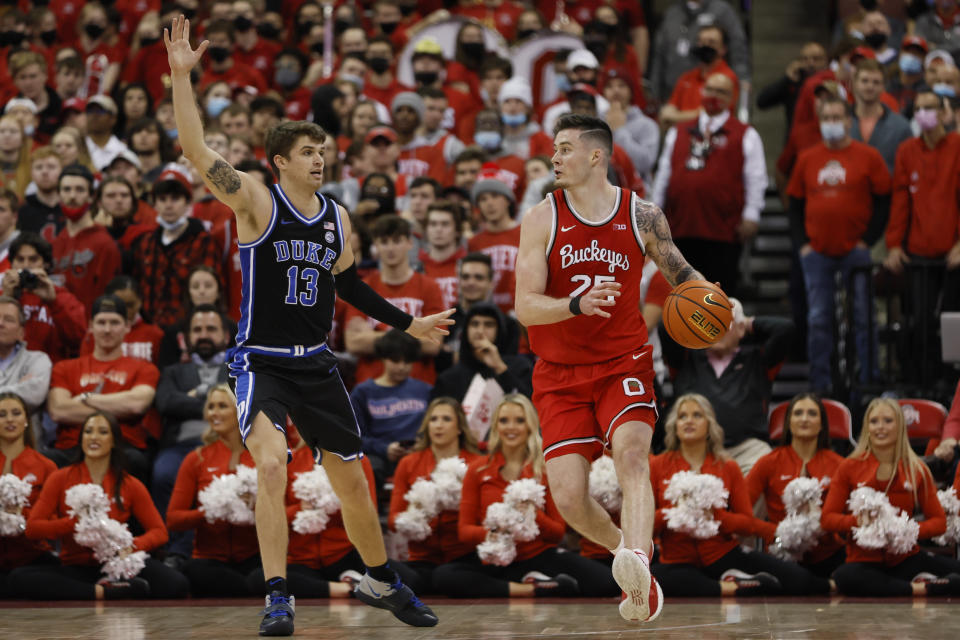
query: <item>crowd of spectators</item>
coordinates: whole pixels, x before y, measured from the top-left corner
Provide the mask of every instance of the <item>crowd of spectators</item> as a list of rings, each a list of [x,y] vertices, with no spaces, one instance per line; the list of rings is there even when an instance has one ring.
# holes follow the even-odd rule
[[[0,9],[0,462],[3,472],[34,477],[26,538],[0,551],[0,573],[16,569],[20,594],[73,598],[248,594],[261,588],[253,526],[205,521],[196,496],[217,476],[251,463],[237,432],[225,364],[240,315],[240,265],[233,212],[213,197],[179,149],[162,30],[181,12],[210,47],[192,78],[208,144],[236,168],[268,184],[274,180],[263,146],[267,130],[285,119],[312,119],[327,131],[323,192],[348,208],[353,226],[352,246],[366,283],[391,302],[416,317],[455,307],[456,323],[444,345],[415,340],[338,301],[328,343],[338,355],[362,433],[367,475],[392,529],[416,477],[428,477],[440,459],[458,455],[469,463],[470,513],[440,513],[431,538],[412,544],[400,574],[427,593],[505,595],[614,595],[607,551],[583,540],[582,563],[556,552],[566,527],[549,498],[537,516],[542,537],[519,547],[515,567],[496,572],[469,555],[484,538],[482,511],[512,478],[543,476],[531,382],[534,355],[513,313],[516,263],[522,213],[552,189],[552,123],[566,111],[602,117],[614,131],[609,180],[656,202],[667,214],[678,248],[709,279],[738,292],[742,249],[758,234],[768,181],[763,147],[782,148],[774,178],[790,213],[795,269],[792,318],[745,315],[738,302],[729,336],[709,350],[689,352],[655,331],[669,287],[652,262],[644,266],[643,311],[655,345],[659,386],[670,378],[678,402],[660,401],[667,429],[656,471],[665,479],[689,468],[720,476],[733,497],[715,541],[674,533],[661,583],[672,594],[824,593],[843,546],[835,540],[810,568],[734,551],[736,536],[774,538],[751,508],[765,489],[750,483],[750,469],[772,454],[767,421],[772,381],[797,336],[807,335],[811,391],[832,395],[836,273],[850,283],[859,381],[880,381],[864,268],[881,261],[888,274],[906,279],[903,312],[917,330],[934,331],[928,312],[960,307],[960,72],[957,67],[960,2],[938,0],[906,30],[869,4],[841,23],[835,44],[806,43],[782,78],[756,92],[758,108],[784,107],[786,139],[765,141],[740,115],[752,91],[749,50],[741,18],[725,0],[672,2],[652,35],[639,1],[556,2],[384,0],[363,3],[244,0],[104,3],[57,0],[41,7],[22,1]],[[92,555],[74,542],[62,495],[71,483],[101,482],[117,500],[112,517],[139,523],[133,549],[156,551],[140,581],[97,583]],[[363,566],[335,517],[320,539],[291,533],[291,587],[298,596],[344,597]],[[943,483],[953,482],[960,422],[954,418],[927,459]],[[533,78],[508,51],[562,35]],[[313,467],[309,450],[293,437],[290,478]],[[887,451],[866,430],[857,455]],[[817,431],[802,436],[806,446],[828,427],[820,404]],[[931,595],[956,588],[960,576],[929,586]],[[834,519],[823,529],[846,536],[850,522]],[[852,593],[870,580],[855,571],[846,581]],[[63,539],[58,564],[44,539]],[[794,448],[805,463],[824,447]],[[946,576],[957,568],[923,565],[927,571]],[[289,493],[291,523],[302,504]],[[491,482],[485,463],[504,469]],[[899,450],[915,484],[913,460]],[[773,576],[758,581],[730,570]],[[940,359],[938,345],[922,357]]]

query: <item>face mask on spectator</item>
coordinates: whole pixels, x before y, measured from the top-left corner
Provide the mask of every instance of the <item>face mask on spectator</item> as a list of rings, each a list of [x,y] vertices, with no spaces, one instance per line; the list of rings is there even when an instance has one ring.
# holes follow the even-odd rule
[[[298,39],[302,39],[308,35],[312,28],[316,23],[312,21],[306,21],[296,24],[296,30],[298,35]]]
[[[484,43],[479,42],[477,43],[462,43],[463,50],[466,55],[472,58],[479,59],[483,57],[486,51]]]
[[[324,54],[324,42],[320,41],[315,43],[311,46],[311,50],[321,56]]]
[[[380,27],[384,34],[391,35],[395,31],[399,24],[398,22],[380,22]]]
[[[101,25],[92,23],[84,25],[84,30],[87,35],[92,39],[96,40],[104,34],[106,28]]]
[[[281,67],[276,70],[274,78],[277,85],[286,89],[294,88],[300,81],[300,74],[297,69],[289,67]]]
[[[487,151],[493,151],[499,148],[501,143],[501,133],[494,131],[479,131],[475,133],[474,138],[477,144]]]
[[[169,222],[165,220],[158,214],[155,220],[158,226],[167,231],[171,231],[179,228],[187,220],[185,215],[178,218],[175,221]]]
[[[21,32],[13,30],[9,30],[0,32],[0,47],[12,46],[15,47],[19,46],[25,38],[25,34]]]
[[[432,85],[439,79],[439,73],[435,71],[428,71],[424,72],[415,72],[414,75],[415,82],[419,85],[428,86]]]
[[[390,62],[388,58],[377,56],[367,58],[367,65],[373,73],[378,75],[387,71],[390,67]]]
[[[169,139],[174,140],[178,137],[178,129],[176,128],[172,128],[174,129],[169,129],[165,130],[165,134],[167,135]]]
[[[711,116],[717,115],[723,111],[723,107],[719,98],[713,95],[704,95],[701,103],[706,113]]]
[[[48,46],[53,45],[57,38],[57,29],[51,29],[40,33],[40,37],[44,44]]]
[[[349,20],[339,19],[334,21],[334,31],[336,35],[342,34],[345,30],[353,25],[353,22]]]
[[[691,53],[695,59],[704,64],[710,64],[717,58],[718,54],[717,50],[712,47],[705,45],[698,46],[691,49]]]
[[[234,26],[237,31],[247,31],[254,26],[253,21],[245,16],[237,16],[234,20]]]
[[[88,210],[90,206],[90,202],[76,207],[71,207],[61,204],[61,210],[66,218],[70,221],[75,222],[81,218]]]
[[[937,111],[933,109],[926,108],[917,110],[914,115],[917,123],[922,131],[929,131],[936,128],[939,124],[939,119]]]
[[[272,40],[276,40],[279,39],[280,33],[279,29],[271,22],[261,22],[256,27],[256,31],[261,37]]]
[[[879,49],[887,42],[887,35],[880,32],[874,32],[876,33],[865,34],[864,39],[865,43],[872,49]]]
[[[906,53],[902,53],[899,57],[899,67],[904,73],[911,74],[920,74],[923,70],[923,62],[921,58],[912,54]]]
[[[206,110],[208,114],[211,118],[217,118],[232,102],[229,98],[217,96],[213,96],[207,101]]]
[[[606,41],[602,38],[592,38],[584,40],[584,45],[586,49],[593,53],[597,60],[602,61],[606,59],[608,46]]]
[[[935,83],[932,88],[933,92],[939,96],[944,97],[952,98],[956,97],[956,93],[954,88],[952,85],[945,83]]]
[[[523,40],[535,34],[538,31],[535,29],[525,29],[517,31],[517,40]]]
[[[821,122],[820,125],[821,136],[826,141],[836,142],[843,139],[846,134],[843,122]]]
[[[501,114],[501,119],[504,124],[508,126],[518,126],[523,125],[526,121],[526,115],[522,113],[516,114]]]
[[[217,47],[211,46],[208,50],[212,60],[218,63],[223,63],[230,55],[230,49],[226,47]]]
[[[351,74],[341,74],[340,77],[342,79],[350,82],[357,86],[358,91],[362,91],[364,86],[364,79],[359,76]]]
[[[141,37],[140,42],[142,48],[145,48],[159,42],[159,37]]]
[[[565,73],[555,72],[555,84],[557,88],[558,92],[565,93],[571,88],[571,84],[568,78]]]

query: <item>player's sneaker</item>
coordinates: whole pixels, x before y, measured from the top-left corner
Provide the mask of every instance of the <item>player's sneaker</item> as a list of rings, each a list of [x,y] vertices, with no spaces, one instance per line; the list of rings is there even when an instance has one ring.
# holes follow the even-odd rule
[[[294,634],[294,618],[295,598],[291,595],[285,595],[279,591],[272,591],[265,599],[265,607],[261,614],[263,616],[259,630],[259,636],[289,636]]]
[[[438,618],[431,609],[419,600],[410,588],[403,584],[398,575],[394,583],[390,584],[373,579],[369,574],[365,574],[355,588],[353,593],[358,600],[371,606],[391,611],[397,619],[411,626],[424,627],[432,627],[438,623]]]
[[[538,571],[532,571],[523,576],[522,582],[526,584],[533,584],[535,591],[535,596],[540,597],[574,597],[580,594],[578,581],[570,575],[561,573],[551,577]]]
[[[621,550],[615,555],[612,566],[613,577],[622,590],[623,595],[619,608],[620,614],[625,620],[646,622],[655,619],[661,611],[663,599],[659,585],[652,578],[648,564],[637,551],[626,548]]]
[[[720,580],[726,582],[735,582],[737,586],[737,590],[736,595],[746,596],[751,595],[778,595],[782,590],[782,586],[779,580],[772,574],[765,572],[759,572],[755,574],[750,574],[734,569],[729,569],[721,575]]]

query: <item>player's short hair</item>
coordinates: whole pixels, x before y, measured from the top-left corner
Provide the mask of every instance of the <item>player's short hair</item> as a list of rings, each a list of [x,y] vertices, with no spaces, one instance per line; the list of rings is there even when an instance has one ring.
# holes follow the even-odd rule
[[[376,358],[390,360],[396,362],[414,363],[421,358],[421,345],[418,340],[400,330],[392,328],[374,342],[374,352]]]
[[[280,124],[270,129],[267,133],[264,145],[268,163],[279,180],[279,172],[273,158],[278,155],[288,159],[291,151],[298,138],[305,136],[318,143],[325,143],[327,135],[323,128],[313,122],[303,121],[288,121]]]
[[[554,127],[553,133],[554,137],[564,130],[571,129],[580,131],[580,138],[584,143],[601,147],[609,158],[613,151],[613,139],[612,132],[608,124],[601,119],[591,116],[579,114],[568,113],[559,117]]]
[[[410,238],[412,231],[410,222],[396,214],[387,214],[379,217],[370,229],[371,236],[374,241],[383,239],[400,238]]]
[[[490,256],[484,253],[478,251],[469,253],[460,260],[458,266],[458,278],[464,264],[469,263],[480,263],[486,266],[491,279],[493,278],[494,272],[492,264],[492,260]]]

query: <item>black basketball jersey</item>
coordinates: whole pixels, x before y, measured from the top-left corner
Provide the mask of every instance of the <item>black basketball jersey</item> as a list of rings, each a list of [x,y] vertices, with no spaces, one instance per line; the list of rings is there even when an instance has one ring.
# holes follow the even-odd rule
[[[278,183],[270,187],[273,208],[267,229],[256,242],[238,244],[242,275],[242,305],[237,337],[237,346],[270,348],[293,355],[304,355],[304,350],[324,343],[331,329],[336,292],[332,269],[343,251],[344,239],[336,204],[317,192],[321,205],[319,214],[311,219],[303,215],[288,199]]]

